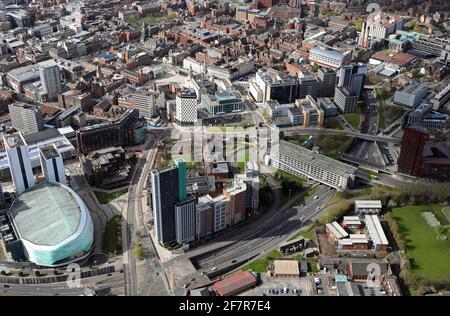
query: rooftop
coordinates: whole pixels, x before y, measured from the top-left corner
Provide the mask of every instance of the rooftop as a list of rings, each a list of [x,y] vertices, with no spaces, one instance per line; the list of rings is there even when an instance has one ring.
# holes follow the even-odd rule
[[[10,212],[21,238],[38,245],[53,246],[63,241],[75,233],[80,223],[81,213],[80,205],[72,190],[65,186],[55,183],[48,183],[44,182],[33,187],[27,190],[16,199],[11,207]]]
[[[274,264],[274,271],[275,275],[300,275],[299,262],[296,260],[275,260],[273,264]]]
[[[296,160],[300,160],[305,161],[309,164],[315,166],[320,169],[333,171],[333,173],[342,176],[347,176],[356,173],[356,168],[352,166],[326,156],[321,154],[315,153],[301,146],[296,145],[285,141],[280,141],[279,146],[279,152]]]

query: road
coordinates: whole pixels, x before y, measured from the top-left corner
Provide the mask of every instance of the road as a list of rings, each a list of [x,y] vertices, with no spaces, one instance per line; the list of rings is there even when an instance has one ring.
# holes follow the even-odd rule
[[[124,204],[122,227],[122,233],[124,264],[125,286],[125,292],[127,296],[134,296],[138,295],[138,280],[136,266],[136,258],[134,252],[134,248],[136,244],[136,237],[137,233],[141,237],[147,238],[142,225],[141,220],[143,216],[142,211],[142,194],[145,194],[143,189],[148,172],[156,154],[155,145],[159,139],[156,135],[150,134],[146,142],[144,153],[144,159],[139,159],[132,176],[128,190],[128,199],[126,208]],[[154,283],[158,283],[159,279],[153,279]],[[161,278],[161,273],[157,275]]]
[[[95,290],[99,291],[110,289],[116,295],[123,295],[123,289],[124,285],[122,272],[115,272],[107,275],[102,275],[94,277],[82,279],[80,287],[69,287],[66,282],[53,283],[49,284],[32,284],[28,285],[24,284],[6,284],[0,283],[0,296],[10,295],[33,296],[52,296],[56,295],[65,296],[81,296],[85,288],[95,288]]]
[[[196,272],[185,277],[182,283],[187,283],[193,279],[200,277],[203,274],[207,274],[210,278],[214,278],[240,266],[259,255],[271,250],[301,228],[305,228],[309,220],[320,212],[328,200],[335,194],[335,190],[321,184],[316,194],[317,198],[311,197],[306,200],[304,206],[300,205],[283,210],[282,209],[268,217],[262,217],[260,221],[254,225],[248,225],[243,233],[237,235],[233,235],[231,240],[214,243],[215,247],[207,247],[203,249],[196,248],[193,252],[187,252],[197,270]]]
[[[344,135],[374,142],[376,141],[390,143],[399,144],[401,140],[400,139],[389,136],[374,135],[370,135],[358,132],[346,131],[339,130],[333,129],[308,128],[296,127],[288,127],[284,128],[280,128],[279,130],[284,132],[286,136],[297,135],[318,135],[316,134],[333,135],[344,134]]]

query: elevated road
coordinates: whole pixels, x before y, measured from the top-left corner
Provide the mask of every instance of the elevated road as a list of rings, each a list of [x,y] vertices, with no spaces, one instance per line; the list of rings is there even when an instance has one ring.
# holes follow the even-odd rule
[[[334,135],[343,134],[347,136],[352,137],[358,138],[364,140],[375,142],[383,142],[396,144],[400,144],[401,139],[388,136],[373,135],[365,134],[358,132],[354,132],[346,130],[327,129],[313,128],[291,127],[287,127],[285,128],[280,128],[280,132],[283,131],[286,136],[301,135],[316,135],[320,134],[329,135]]]

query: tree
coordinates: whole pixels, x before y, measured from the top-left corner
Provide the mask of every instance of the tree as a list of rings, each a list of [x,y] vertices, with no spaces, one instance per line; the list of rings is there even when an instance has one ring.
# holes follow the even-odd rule
[[[364,22],[362,19],[356,19],[354,22],[355,27],[357,31],[361,31],[362,30],[362,26]]]
[[[139,260],[143,260],[144,258],[144,256],[142,244],[138,244],[135,248],[134,250],[136,258]]]

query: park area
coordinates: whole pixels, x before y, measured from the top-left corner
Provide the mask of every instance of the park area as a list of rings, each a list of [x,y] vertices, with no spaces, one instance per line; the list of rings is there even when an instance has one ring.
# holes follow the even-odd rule
[[[130,15],[125,18],[125,21],[131,25],[136,29],[140,29],[141,28],[143,23],[145,23],[149,25],[156,24],[157,24],[164,21],[169,21],[174,19],[178,16],[177,15],[176,13],[170,13],[170,14],[159,16],[153,16],[141,17],[137,15]]]
[[[406,242],[406,254],[411,260],[411,265],[412,271],[431,279],[450,276],[450,225],[441,205],[420,205],[418,206],[406,206],[392,209],[394,216],[399,226],[402,237]],[[439,221],[439,225],[435,224]]]

